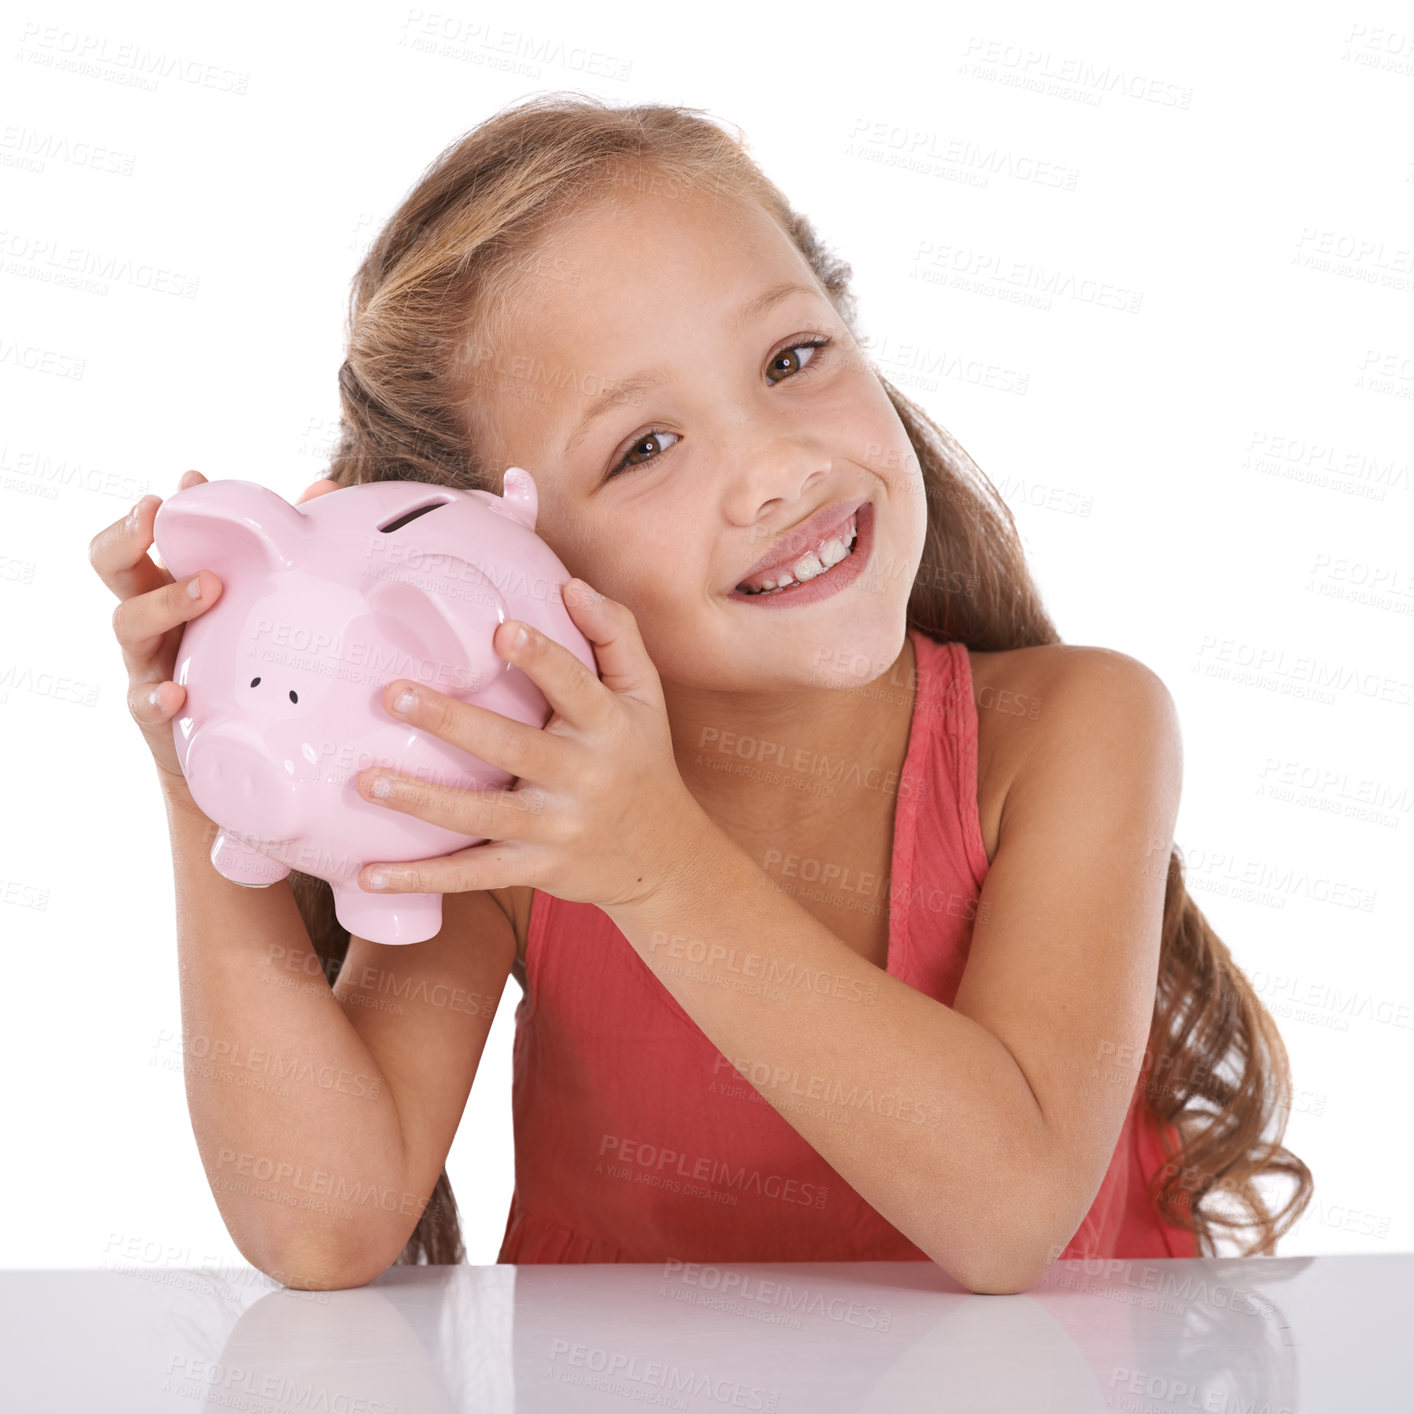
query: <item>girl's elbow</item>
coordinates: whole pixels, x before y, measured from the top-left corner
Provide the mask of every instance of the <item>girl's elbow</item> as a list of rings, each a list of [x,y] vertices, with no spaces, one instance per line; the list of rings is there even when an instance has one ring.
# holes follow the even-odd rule
[[[970,1293],[980,1295],[1004,1295],[1021,1294],[1027,1291],[1044,1276],[1044,1269],[1038,1271],[1033,1269],[1022,1273],[998,1271],[981,1277],[974,1277],[963,1281]]]
[[[935,1249],[928,1252],[936,1265],[971,1294],[982,1295],[1007,1295],[1024,1293],[1043,1279],[1051,1264],[1049,1253],[1034,1253],[1027,1249],[1009,1252],[1003,1245],[996,1244],[986,1253],[972,1260],[959,1259],[956,1252],[942,1257]]]
[[[288,1289],[303,1291],[328,1291],[360,1287],[375,1279],[396,1262],[399,1252],[388,1253],[362,1249],[352,1251],[332,1249],[313,1234],[297,1236],[277,1252],[257,1254],[259,1261],[247,1253],[247,1259],[266,1275]]]

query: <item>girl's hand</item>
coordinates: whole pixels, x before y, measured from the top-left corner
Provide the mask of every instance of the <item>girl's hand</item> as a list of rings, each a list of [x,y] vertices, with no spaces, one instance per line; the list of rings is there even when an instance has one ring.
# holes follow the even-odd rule
[[[144,495],[127,516],[100,531],[89,544],[90,564],[120,601],[111,620],[129,676],[128,708],[143,735],[165,783],[187,789],[176,754],[170,718],[185,699],[185,690],[170,680],[186,622],[207,611],[219,598],[223,587],[213,573],[203,570],[179,583],[146,553],[153,540],[152,527],[161,497]],[[195,470],[183,474],[178,489],[185,489],[207,479]]]
[[[513,789],[459,790],[378,768],[362,772],[355,782],[364,798],[485,842],[439,858],[403,863],[369,863],[359,874],[361,887],[376,890],[374,874],[387,875],[385,891],[443,893],[531,885],[566,901],[591,903],[607,910],[651,898],[690,858],[694,831],[707,819],[678,772],[661,685],[631,610],[572,579],[564,587],[565,606],[594,649],[600,679],[566,648],[516,620],[497,626],[495,651],[537,683],[553,710],[548,723],[540,729],[403,679],[386,686],[382,702],[389,713],[519,778]],[[396,702],[405,688],[415,692],[415,705],[400,711]],[[381,798],[372,792],[375,781],[387,781],[391,793]],[[518,649],[513,638],[525,626],[528,641]]]
[[[187,790],[175,749],[171,720],[185,702],[186,690],[171,680],[185,625],[219,601],[223,585],[210,570],[201,570],[180,583],[146,552],[153,543],[153,525],[162,499],[152,495],[142,497],[128,516],[101,530],[89,543],[90,564],[120,602],[112,617],[113,626],[129,676],[128,707],[147,743],[164,784]],[[305,490],[296,504],[335,488],[339,483],[322,479]],[[188,470],[179,481],[179,491],[207,480],[199,471]],[[195,586],[197,597],[188,592]]]

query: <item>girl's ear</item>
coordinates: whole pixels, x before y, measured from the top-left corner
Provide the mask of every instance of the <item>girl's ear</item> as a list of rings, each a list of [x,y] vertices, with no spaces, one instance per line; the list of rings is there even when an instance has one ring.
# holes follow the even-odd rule
[[[313,483],[301,493],[294,504],[298,506],[309,500],[333,490],[340,489],[340,483],[331,479],[322,479]]]

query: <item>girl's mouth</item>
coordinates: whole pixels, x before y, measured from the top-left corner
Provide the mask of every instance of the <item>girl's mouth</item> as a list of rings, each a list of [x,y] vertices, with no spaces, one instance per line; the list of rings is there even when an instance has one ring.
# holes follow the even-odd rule
[[[732,600],[763,606],[802,606],[830,597],[848,587],[863,573],[872,550],[873,532],[873,503],[865,502],[854,515],[854,533],[839,540],[846,552],[843,557],[828,565],[816,555],[807,555],[794,568],[807,576],[798,580],[792,571],[782,570],[777,580],[791,574],[790,582],[784,586],[746,592],[739,587],[728,597]]]

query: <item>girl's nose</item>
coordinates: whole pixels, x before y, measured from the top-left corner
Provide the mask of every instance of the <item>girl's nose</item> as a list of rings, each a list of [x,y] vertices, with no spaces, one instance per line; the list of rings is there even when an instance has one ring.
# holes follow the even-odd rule
[[[756,524],[767,506],[779,501],[795,509],[777,530],[808,516],[826,499],[835,462],[817,446],[808,444],[805,440],[776,437],[759,446],[755,453],[744,457],[735,465],[728,497],[728,516],[739,524]]]

